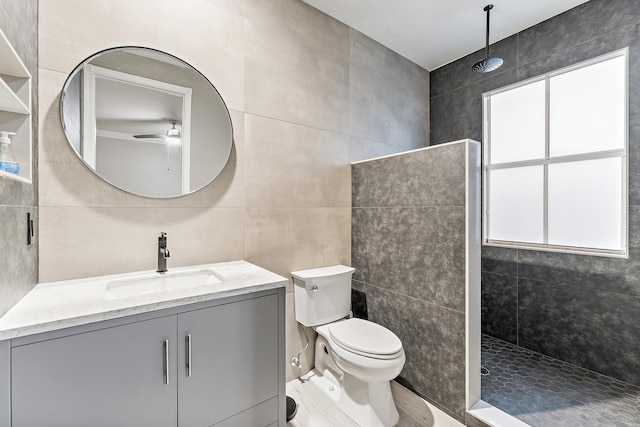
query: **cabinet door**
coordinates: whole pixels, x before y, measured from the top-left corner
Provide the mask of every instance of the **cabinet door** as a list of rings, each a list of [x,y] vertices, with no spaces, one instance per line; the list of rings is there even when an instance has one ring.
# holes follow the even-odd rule
[[[268,420],[278,420],[278,397],[274,397],[269,400],[223,420],[211,427],[269,427],[274,426],[278,423],[272,423]]]
[[[176,316],[171,316],[34,343],[12,348],[11,352],[12,396],[12,427],[46,426],[50,427],[177,426],[176,396]],[[165,340],[169,341],[169,361],[165,358]],[[167,385],[165,372],[167,361],[170,366]]]
[[[210,426],[278,395],[278,298],[276,294],[178,315],[178,341],[184,343],[184,350],[178,353],[178,425],[182,427]],[[271,418],[257,424],[265,426],[277,421],[277,411],[273,411],[267,418]],[[187,340],[190,335],[191,345],[191,368],[189,373],[188,364],[189,354]]]

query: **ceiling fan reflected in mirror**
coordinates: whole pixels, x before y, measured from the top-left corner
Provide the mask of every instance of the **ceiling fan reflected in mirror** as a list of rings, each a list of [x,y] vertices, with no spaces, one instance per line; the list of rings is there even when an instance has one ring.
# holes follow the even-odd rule
[[[171,124],[171,128],[167,130],[165,134],[147,134],[133,135],[134,138],[143,139],[161,139],[167,142],[176,143],[181,143],[181,134],[180,130],[176,128],[176,125],[181,124],[180,121],[172,119],[168,119],[168,122]]]

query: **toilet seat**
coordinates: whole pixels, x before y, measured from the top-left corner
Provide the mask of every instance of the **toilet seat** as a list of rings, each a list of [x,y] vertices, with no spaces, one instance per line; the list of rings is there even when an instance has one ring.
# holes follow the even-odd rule
[[[369,321],[357,318],[353,318],[327,325],[330,338],[336,345],[349,352],[363,356],[378,359],[393,359],[397,358],[402,350],[402,344],[400,340],[394,333],[383,326]]]
[[[383,355],[360,352],[356,352],[340,344],[332,338],[330,330],[332,326],[347,321],[345,320],[332,324],[328,324],[316,327],[319,336],[316,340],[317,344],[324,342],[333,359],[339,368],[365,382],[375,382],[388,381],[399,375],[403,367],[406,360],[405,352],[401,346],[397,353]],[[393,333],[384,328],[387,332],[395,337]]]

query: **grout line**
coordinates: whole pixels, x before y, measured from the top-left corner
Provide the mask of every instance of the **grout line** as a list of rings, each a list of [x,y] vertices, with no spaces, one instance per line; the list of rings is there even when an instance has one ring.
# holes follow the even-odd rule
[[[520,250],[516,248],[516,345],[519,345],[520,341],[519,316],[520,318],[519,305],[519,298],[520,278],[519,274],[520,264]]]
[[[367,282],[359,281],[361,280],[351,279],[355,282],[376,288],[376,289],[391,293],[397,295],[412,299],[413,300],[428,304],[432,306],[443,308],[458,313],[462,314],[466,314],[465,311],[461,311],[454,308],[418,298],[410,295],[404,294],[400,292],[381,287]]]
[[[499,338],[486,334],[481,335],[486,336],[491,340],[495,340],[501,342],[503,346],[517,347],[525,351],[539,356],[543,359],[550,359],[555,362],[565,365],[569,366],[574,369],[594,374],[600,377],[603,377],[612,382],[618,382],[637,389],[640,390],[640,386],[618,379],[596,371],[591,370],[575,364],[566,361],[531,349],[523,346],[514,344],[508,341],[503,340]]]

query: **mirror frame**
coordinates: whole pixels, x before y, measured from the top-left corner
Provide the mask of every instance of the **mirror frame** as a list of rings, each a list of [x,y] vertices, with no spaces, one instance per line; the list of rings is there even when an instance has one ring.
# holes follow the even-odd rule
[[[230,111],[220,93],[217,89],[205,75],[192,65],[176,56],[158,49],[134,45],[124,45],[103,49],[85,58],[77,65],[73,69],[68,75],[60,93],[59,106],[59,117],[66,142],[71,150],[87,169],[104,182],[117,189],[136,196],[154,199],[169,199],[187,196],[196,192],[210,185],[224,170],[228,164],[235,143],[234,134],[233,123],[231,119]],[[211,178],[207,178],[207,182],[201,186],[188,192],[180,194],[165,196],[155,196],[142,194],[120,187],[99,174],[76,150],[70,141],[67,132],[67,126],[64,119],[64,103],[69,86],[72,81],[84,66],[88,64],[93,60],[106,54],[113,51],[125,51],[129,49],[137,49],[150,51],[156,54],[164,55],[178,62],[183,64],[189,69],[193,71],[205,81],[213,90],[218,97],[224,108],[226,115],[224,119],[229,125],[230,137],[228,150],[225,149],[226,154],[220,169]],[[82,121],[79,126],[84,127]]]

